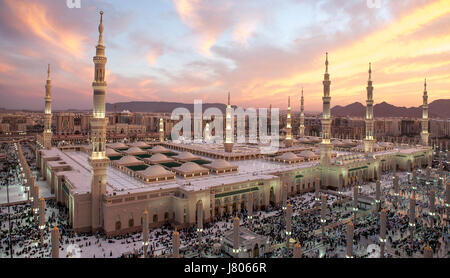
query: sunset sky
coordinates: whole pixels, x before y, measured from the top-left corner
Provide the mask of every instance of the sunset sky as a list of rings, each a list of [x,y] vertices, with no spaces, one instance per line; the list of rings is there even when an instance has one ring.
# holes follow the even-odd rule
[[[104,37],[107,59],[107,102],[132,101],[177,101],[191,103],[197,98],[207,102],[226,102],[227,92],[231,91],[232,103],[246,107],[268,107],[270,103],[275,107],[286,108],[289,94],[294,111],[299,109],[301,87],[304,86],[306,111],[321,111],[325,51],[329,53],[332,106],[349,104],[355,101],[365,102],[369,62],[372,62],[375,104],[383,101],[402,106],[416,106],[421,105],[424,79],[428,80],[429,101],[450,97],[450,0],[381,0],[380,8],[369,8],[366,0],[132,0],[81,0],[81,8],[68,9],[65,0],[0,0],[0,107],[7,108],[43,109],[47,63],[52,65],[53,109],[84,109],[92,107],[93,58],[98,37],[99,10],[104,10]]]

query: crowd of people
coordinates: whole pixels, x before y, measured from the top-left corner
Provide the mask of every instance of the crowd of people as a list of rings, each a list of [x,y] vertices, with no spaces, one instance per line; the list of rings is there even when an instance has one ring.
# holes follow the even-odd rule
[[[46,201],[44,243],[40,243],[40,232],[29,203],[11,206],[9,213],[6,207],[2,207],[0,213],[0,253],[2,257],[51,257],[50,229],[56,225],[60,232],[60,257],[75,257],[74,245],[82,257],[143,257],[142,232],[137,232],[120,236],[108,237],[101,233],[75,233],[67,222],[68,210],[51,199]],[[436,214],[431,222],[428,196],[430,188],[434,188],[438,201],[445,194],[443,185],[427,179],[426,172],[418,173],[417,191],[414,192],[417,200],[416,209],[417,214],[413,237],[410,236],[409,218],[408,214],[409,198],[412,193],[410,176],[406,173],[395,173],[399,176],[400,196],[393,196],[393,173],[385,173],[381,176],[382,194],[382,207],[387,210],[387,230],[386,257],[406,257],[423,256],[423,249],[427,244],[432,248],[435,255],[442,257],[447,255],[448,244],[444,238],[448,231],[448,223],[444,220],[445,208],[443,201],[436,202]],[[342,195],[326,191],[327,205],[325,228],[325,234],[322,234],[321,213],[321,201],[315,201],[313,192],[289,197],[288,202],[293,206],[292,229],[291,238],[301,243],[304,257],[345,257],[346,247],[346,224],[353,219],[352,189],[348,187]],[[251,220],[247,218],[247,213],[245,208],[238,213],[242,226],[267,237],[272,248],[263,256],[270,257],[292,257],[292,248],[286,248],[286,212],[279,206],[268,206],[265,210],[255,212]],[[233,228],[233,215],[227,214],[221,217],[216,217],[213,222],[204,223],[201,242],[196,227],[178,229],[181,241],[180,254],[185,257],[227,257],[226,253],[216,254],[215,244],[220,244],[225,233]],[[379,244],[380,218],[379,212],[374,204],[371,208],[361,208],[354,226],[354,257],[367,257],[373,255],[374,250],[367,250],[370,244]],[[172,254],[172,236],[174,229],[171,225],[167,224],[161,227],[150,230],[148,252],[149,257],[164,257]],[[8,182],[20,182],[14,152],[8,152],[8,158],[2,163],[1,173],[8,173]],[[368,182],[362,185],[361,195],[374,198],[375,194],[375,182]],[[35,167],[33,154],[27,153],[27,158],[30,162],[30,167]],[[12,144],[3,144],[1,148],[10,148]],[[433,174],[431,179],[440,178]],[[13,248],[11,255],[10,244]]]

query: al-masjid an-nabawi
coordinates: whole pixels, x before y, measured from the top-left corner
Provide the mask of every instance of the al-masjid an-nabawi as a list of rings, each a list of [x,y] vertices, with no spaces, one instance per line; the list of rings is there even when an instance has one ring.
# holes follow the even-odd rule
[[[105,115],[105,100],[107,85],[105,77],[107,59],[103,39],[103,13],[101,12],[98,43],[93,61],[95,65],[95,78],[93,82],[93,118],[91,122],[91,145],[64,146],[52,147],[51,117],[52,84],[49,64],[45,98],[45,126],[43,134],[38,139],[37,166],[56,197],[56,201],[68,208],[69,223],[76,232],[102,231],[109,235],[116,235],[142,230],[143,226],[154,228],[169,222],[178,227],[201,226],[213,219],[215,215],[231,214],[243,208],[258,211],[272,204],[281,204],[288,196],[321,189],[340,191],[361,182],[378,180],[383,171],[394,170],[409,171],[431,165],[433,151],[428,145],[428,112],[426,82],[423,96],[422,145],[407,145],[395,146],[391,143],[375,141],[373,107],[374,90],[371,65],[367,84],[366,135],[363,141],[333,139],[330,132],[331,120],[330,106],[331,96],[328,52],[326,58],[323,91],[322,137],[304,137],[304,99],[302,90],[299,134],[292,134],[290,97],[288,103],[286,134],[280,141],[278,151],[272,155],[263,153],[257,144],[234,143],[232,134],[234,122],[231,114],[231,102],[229,94],[224,144],[178,143],[168,140],[161,123],[159,142],[106,143],[107,119]],[[31,185],[32,193],[35,187]],[[30,178],[29,183],[35,182]]]

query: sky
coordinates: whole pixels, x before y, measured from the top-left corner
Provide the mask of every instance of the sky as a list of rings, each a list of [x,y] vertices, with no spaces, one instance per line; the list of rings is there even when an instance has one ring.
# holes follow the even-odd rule
[[[450,97],[450,0],[195,0],[80,0],[81,8],[69,8],[65,0],[0,0],[0,108],[43,110],[47,64],[51,64],[53,109],[90,109],[92,105],[94,66],[92,59],[98,39],[99,10],[103,10],[104,33],[107,61],[107,102],[140,101],[171,101],[193,103],[195,98],[210,102],[225,103],[230,91],[232,104],[244,107],[287,107],[287,97],[291,96],[292,109],[299,109],[301,88],[304,87],[305,111],[318,111],[322,109],[323,80],[325,52],[329,52],[329,71],[331,78],[331,106],[348,104],[358,101],[365,104],[369,61],[372,65],[375,103],[386,102],[400,106],[421,106],[424,78],[428,80],[429,101]]]

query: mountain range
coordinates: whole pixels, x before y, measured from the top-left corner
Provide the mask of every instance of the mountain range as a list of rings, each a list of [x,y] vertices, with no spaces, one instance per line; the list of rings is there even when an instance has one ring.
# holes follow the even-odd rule
[[[374,105],[374,117],[405,117],[418,118],[422,117],[422,107],[400,107],[392,105],[386,102],[384,102]],[[366,112],[366,107],[359,102],[357,102],[344,106],[334,106],[331,110],[331,114],[334,116],[343,116],[360,117],[364,117]],[[450,99],[440,99],[429,103],[429,117],[436,118],[450,118]]]

